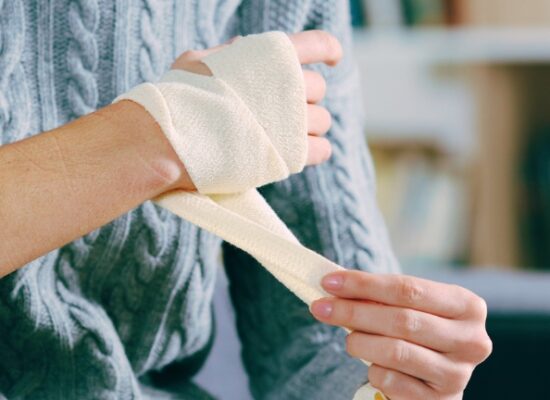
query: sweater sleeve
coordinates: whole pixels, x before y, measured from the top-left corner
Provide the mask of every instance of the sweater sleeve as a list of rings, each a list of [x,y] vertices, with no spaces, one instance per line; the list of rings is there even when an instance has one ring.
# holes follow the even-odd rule
[[[306,168],[304,172],[281,182],[263,187],[261,193],[303,244],[345,267],[374,272],[397,272],[399,268],[391,249],[385,227],[375,200],[375,181],[372,163],[365,141],[361,120],[361,109],[357,71],[352,60],[351,33],[347,3],[341,0],[315,0],[307,2],[291,2],[296,9],[289,10],[289,2],[277,1],[269,2],[262,15],[270,16],[264,30],[299,31],[305,29],[322,29],[333,33],[342,41],[345,51],[345,58],[335,69],[317,65],[312,67],[324,74],[328,84],[328,93],[324,103],[333,116],[333,125],[328,135],[333,147],[333,155],[330,161],[320,166]],[[365,365],[345,352],[345,331],[319,323],[311,316],[307,307],[249,256],[228,244],[224,244],[224,262],[230,282],[230,292],[237,316],[237,327],[242,344],[242,357],[249,376],[251,391],[256,399],[351,399],[355,391],[366,379],[367,370]],[[243,24],[251,24],[246,12],[253,12],[244,3],[242,10]],[[244,26],[242,34],[252,33]]]

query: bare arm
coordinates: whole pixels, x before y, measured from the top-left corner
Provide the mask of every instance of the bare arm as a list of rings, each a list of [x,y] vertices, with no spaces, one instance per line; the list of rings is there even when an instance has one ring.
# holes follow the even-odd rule
[[[173,189],[194,190],[194,186],[185,168],[158,125],[145,109],[131,101],[120,101],[61,127],[15,143],[0,146],[0,278],[40,256],[100,227],[149,199]],[[320,74],[304,71],[308,105],[308,165],[320,164],[329,158],[331,149],[328,140],[322,137],[330,127],[330,115],[323,107],[315,105],[324,96],[325,82]],[[334,37],[322,32],[309,31],[291,36],[301,63],[325,62],[330,65],[336,64],[341,56],[341,47]],[[205,75],[212,75],[200,59],[211,52],[219,50],[222,46],[206,50],[185,52],[175,62],[171,67]]]
[[[24,140],[0,147],[0,278],[38,257],[75,239],[107,223],[145,201],[171,189],[180,188],[192,190],[194,187],[181,162],[154,120],[141,106],[130,101],[122,101],[99,110],[61,127]]]

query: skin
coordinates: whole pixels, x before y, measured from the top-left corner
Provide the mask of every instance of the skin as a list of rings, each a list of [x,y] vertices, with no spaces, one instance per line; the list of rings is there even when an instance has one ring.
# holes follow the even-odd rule
[[[174,189],[195,190],[189,175],[157,124],[141,106],[131,101],[122,101],[99,110],[58,128],[18,142],[0,146],[0,245],[0,278],[37,258],[111,221],[147,200]],[[323,98],[327,86],[319,74],[305,71],[307,114],[310,135],[307,164],[315,165],[328,160],[331,150],[329,142],[322,136],[330,129],[331,119],[327,110],[315,104]],[[300,60],[303,64],[321,62],[331,65],[336,64],[343,53],[337,40],[324,32],[307,32],[291,36]],[[173,67],[209,75],[208,69],[199,59],[223,46],[212,49],[186,52],[174,62]]]
[[[492,350],[492,344],[485,329],[487,310],[485,302],[473,293],[461,287],[439,283],[408,276],[390,275],[374,275],[359,271],[344,271],[326,275],[321,282],[326,291],[334,296],[321,299],[312,304],[311,311],[318,320],[328,324],[346,327],[353,331],[347,336],[346,347],[349,355],[373,362],[368,374],[370,382],[393,400],[458,400],[463,398],[463,392],[475,367],[489,356]]]
[[[359,271],[346,271],[327,275],[322,282],[323,286],[333,297],[322,299],[312,304],[311,312],[320,322],[349,328],[352,332],[347,338],[346,349],[351,356],[371,361],[373,365],[369,369],[369,381],[393,400],[462,400],[464,390],[475,367],[489,356],[492,350],[492,344],[485,329],[487,310],[484,300],[464,288],[424,280],[408,276],[386,275],[374,275]],[[310,90],[308,95],[310,135],[323,135],[330,124],[330,115],[324,108],[313,105],[324,97],[327,85],[319,74],[305,71],[304,76]],[[185,61],[193,60],[192,66],[186,65],[185,69],[204,74],[210,74],[208,68],[199,61],[211,50],[189,53]],[[340,60],[341,50],[332,36],[314,42],[320,46],[326,39],[334,52],[332,59],[328,62],[331,66]],[[305,46],[310,44],[305,40],[296,40],[292,37],[303,64],[313,62]],[[318,146],[320,154],[331,149],[325,139],[310,137],[310,146]]]
[[[139,105],[130,101],[124,101],[106,107],[58,128],[0,148],[0,278],[33,260],[111,221],[147,200],[174,189],[196,190],[184,166],[151,116]],[[369,370],[369,380],[394,400],[437,399],[453,400],[462,398],[462,392],[475,366],[487,357],[491,349],[491,343],[485,331],[486,306],[482,299],[464,289],[409,277],[377,275],[356,271],[348,271],[326,276],[322,283],[332,297],[315,302],[311,308],[312,313],[323,323],[349,327],[353,332],[348,336],[347,349],[352,356],[375,362]],[[303,71],[307,91],[309,140],[308,165],[320,164],[331,156],[331,144],[322,136],[330,129],[331,119],[329,112],[317,104],[325,95],[327,85],[321,75],[310,71]],[[322,31],[307,31],[290,36],[302,65],[320,62],[335,66],[342,57],[342,48],[334,37]],[[205,75],[212,75],[200,60],[209,53],[220,50],[226,44],[212,49],[186,52],[173,63],[172,68],[178,68]]]

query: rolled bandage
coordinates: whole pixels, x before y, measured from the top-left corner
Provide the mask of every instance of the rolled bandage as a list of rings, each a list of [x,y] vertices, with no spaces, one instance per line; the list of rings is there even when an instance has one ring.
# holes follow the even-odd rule
[[[225,50],[213,54],[202,60],[213,72],[214,77],[200,75],[181,70],[172,70],[165,74],[157,84],[144,83],[114,100],[129,99],[142,104],[155,118],[183,162],[199,193],[206,194],[237,193],[269,183],[287,178],[290,174],[299,172],[304,168],[307,151],[307,137],[305,89],[300,65],[282,38],[287,36],[281,32],[239,39]],[[247,62],[242,62],[253,53],[255,58]]]
[[[153,199],[156,203],[183,218],[215,234],[254,257],[283,284],[308,305],[320,298],[328,296],[319,283],[325,274],[343,269],[339,265],[304,247],[300,243],[257,191],[257,187],[287,178],[290,174],[302,171],[305,165],[307,153],[307,137],[306,96],[302,70],[294,48],[287,35],[280,31],[243,37],[202,60],[212,72],[213,76],[204,76],[178,70],[167,72],[158,83],[145,83],[116,98],[114,102],[126,99],[138,102],[153,116],[183,162],[198,192],[174,191]],[[357,391],[354,400],[385,400],[382,393],[367,385]]]

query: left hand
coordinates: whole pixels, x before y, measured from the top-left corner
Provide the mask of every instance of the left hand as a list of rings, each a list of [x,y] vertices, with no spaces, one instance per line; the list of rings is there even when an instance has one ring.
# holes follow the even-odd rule
[[[308,130],[308,151],[306,165],[317,165],[326,161],[330,158],[332,150],[330,142],[324,136],[330,129],[332,122],[331,114],[326,108],[317,104],[323,99],[326,93],[327,85],[322,75],[314,71],[303,69],[303,75],[306,92]],[[324,63],[333,67],[339,63],[343,55],[342,46],[336,37],[327,32],[319,30],[310,30],[289,35],[290,40],[294,46],[298,58],[301,64]],[[212,72],[201,60],[208,55],[218,51],[227,46],[237,38],[233,38],[227,43],[208,49],[187,51],[178,57],[172,65],[172,69],[182,69],[193,73],[210,76]]]
[[[492,350],[492,343],[485,329],[487,306],[483,299],[463,288],[402,275],[375,275],[360,271],[351,270],[332,273],[325,276],[322,283],[326,291],[335,296],[317,300],[311,306],[312,313],[319,321],[332,325],[347,327],[353,332],[348,335],[346,345],[349,355],[373,362],[368,373],[369,381],[393,400],[462,400],[464,390],[475,367],[489,356]]]

